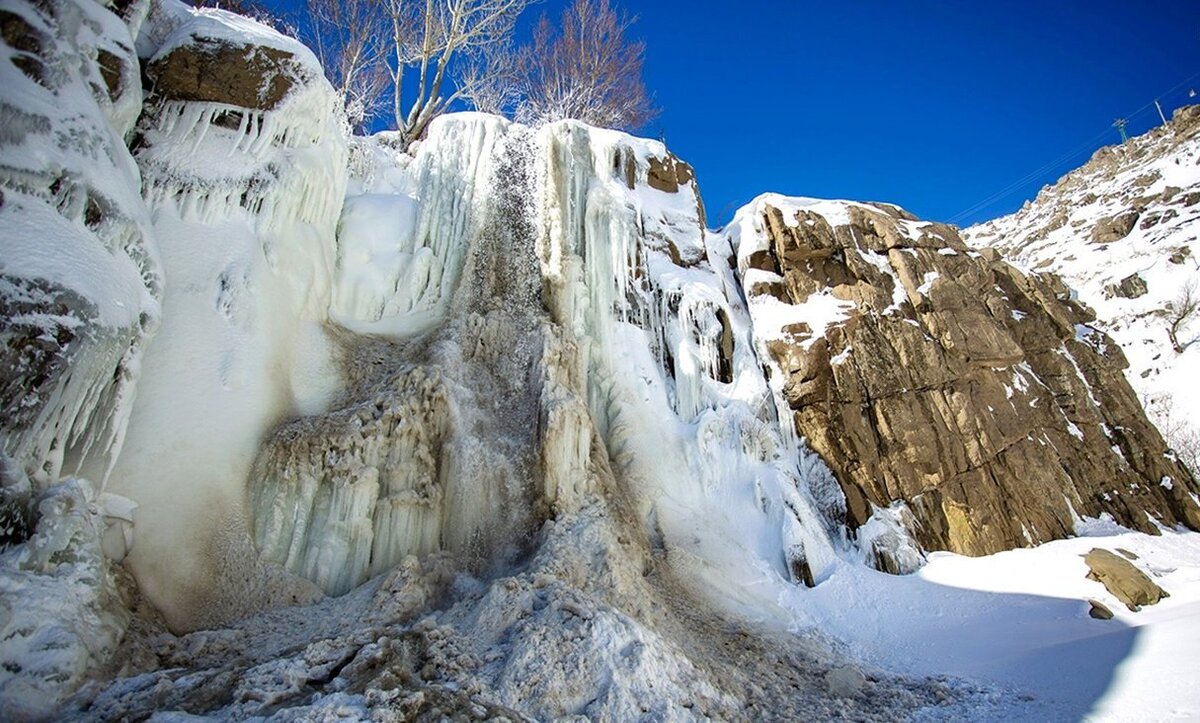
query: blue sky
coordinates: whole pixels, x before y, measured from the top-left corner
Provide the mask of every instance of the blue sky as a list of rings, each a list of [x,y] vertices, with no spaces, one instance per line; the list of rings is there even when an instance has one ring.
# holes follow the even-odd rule
[[[726,222],[736,208],[762,192],[896,202],[924,218],[971,223],[1013,211],[1042,186],[1083,163],[1097,147],[1120,140],[1112,120],[1128,116],[1130,133],[1141,133],[1159,120],[1151,101],[1160,98],[1167,112],[1186,102],[1193,87],[1200,103],[1200,0],[1053,0],[992,3],[969,0],[843,0],[831,3],[800,0],[612,0],[638,18],[633,35],[647,42],[646,81],[664,112],[642,134],[665,137],[670,148],[695,166],[712,225]],[[526,13],[524,34],[543,11],[556,18],[568,0],[545,0]],[[1020,180],[1007,194],[966,214],[962,213]],[[297,0],[267,0],[272,6],[295,4]]]
[[[725,222],[737,206],[766,190],[798,195],[891,201],[927,218],[946,220],[1063,155],[1077,152],[1018,187],[1016,192],[962,219],[964,224],[1011,212],[1043,185],[1084,162],[1094,149],[1120,139],[1111,121],[1128,114],[1131,132],[1143,132],[1159,119],[1153,107],[1143,108],[1158,95],[1171,108],[1188,102],[1187,89],[1195,87],[1200,101],[1200,0],[1070,1],[1005,3],[862,0],[823,3],[779,0],[627,2],[623,5],[640,16],[635,30],[647,43],[646,76],[664,112],[648,134],[663,133],[671,149],[695,165],[713,225]],[[1192,75],[1192,80],[1169,95],[1164,92]]]

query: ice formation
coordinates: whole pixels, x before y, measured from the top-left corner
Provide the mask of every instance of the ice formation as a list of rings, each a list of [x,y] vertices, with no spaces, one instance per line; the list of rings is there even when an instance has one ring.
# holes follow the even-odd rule
[[[141,176],[124,142],[141,110],[142,97],[132,36],[138,29],[146,8],[130,6],[123,18],[96,4],[71,2],[42,7],[6,2],[3,11],[6,40],[0,78],[5,94],[0,103],[0,250],[0,292],[5,374],[0,393],[0,428],[6,472],[5,492],[26,505],[31,494],[56,482],[65,468],[71,471],[92,451],[102,471],[119,451],[145,344],[158,323],[162,278],[151,221],[139,193]]]
[[[926,561],[907,533],[912,514],[901,504],[877,508],[853,541],[842,526],[847,502],[827,467],[796,434],[779,369],[764,347],[787,324],[805,323],[816,336],[842,322],[849,306],[824,293],[799,306],[747,299],[742,288],[774,280],[740,262],[759,250],[748,210],[725,232],[709,232],[692,170],[659,143],[566,121],[534,129],[473,112],[439,117],[412,153],[398,149],[391,134],[351,139],[340,123],[336,97],[310,52],[286,37],[221,10],[194,10],[172,0],[120,3],[113,12],[85,0],[4,8],[5,22],[40,39],[40,52],[21,51],[6,34],[2,115],[0,318],[14,372],[3,377],[5,490],[40,504],[35,533],[0,559],[3,590],[0,695],[29,716],[46,715],[98,668],[118,682],[84,689],[67,707],[94,718],[146,717],[160,706],[226,717],[367,714],[376,707],[437,714],[685,718],[879,716],[927,709],[952,695],[947,687],[859,667],[816,632],[825,616],[855,634],[836,611],[862,587],[882,596],[891,584],[861,564],[883,549],[906,571]],[[215,57],[240,81],[214,84],[187,69]],[[911,286],[932,295],[944,280],[929,274]],[[53,110],[61,98],[81,110],[70,116]],[[820,212],[834,218],[849,206],[829,203]],[[893,308],[910,302],[894,284]]]
[[[340,594],[411,555],[449,550],[487,567],[522,547],[539,515],[576,507],[594,490],[588,471],[597,443],[635,495],[639,515],[662,543],[706,575],[745,555],[758,573],[818,581],[835,554],[800,471],[796,446],[785,443],[749,334],[748,320],[721,236],[706,236],[698,196],[690,179],[668,192],[645,185],[651,162],[674,161],[661,145],[568,122],[533,131],[486,116],[465,114],[439,119],[412,159],[398,161],[382,139],[360,145],[361,164],[340,224],[334,317],[354,331],[371,330],[377,339],[346,343],[353,403],[330,413],[284,425],[268,441],[251,477],[256,541],[267,559]],[[694,542],[699,525],[714,537]]]

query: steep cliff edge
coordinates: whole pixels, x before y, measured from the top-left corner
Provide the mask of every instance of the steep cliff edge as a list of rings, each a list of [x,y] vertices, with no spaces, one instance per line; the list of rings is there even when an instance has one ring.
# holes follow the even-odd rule
[[[1088,162],[1043,190],[1016,213],[965,230],[962,237],[975,247],[993,246],[1023,269],[1049,271],[1059,275],[1097,315],[1096,326],[1112,336],[1130,361],[1125,374],[1149,416],[1166,435],[1168,443],[1194,468],[1200,461],[1200,432],[1194,412],[1200,405],[1195,378],[1200,369],[1200,348],[1195,345],[1198,315],[1184,310],[1195,307],[1198,267],[1197,246],[1200,236],[1200,105],[1178,109],[1170,122],[1122,144],[1099,149]]]

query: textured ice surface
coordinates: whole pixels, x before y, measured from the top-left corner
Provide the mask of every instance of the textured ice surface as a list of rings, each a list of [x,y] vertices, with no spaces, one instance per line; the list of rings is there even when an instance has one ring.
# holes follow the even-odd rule
[[[0,335],[3,339],[4,380],[0,384],[0,452],[10,459],[16,478],[3,483],[25,495],[56,482],[65,466],[70,471],[90,451],[98,454],[101,471],[119,450],[144,347],[158,322],[162,280],[150,219],[140,196],[139,172],[124,143],[141,109],[142,95],[132,37],[146,8],[132,3],[122,17],[91,1],[49,4],[5,4],[5,62],[1,62],[0,139]]]
[[[15,719],[40,718],[50,713],[91,674],[108,660],[120,642],[130,616],[120,599],[109,562],[101,547],[108,522],[94,488],[87,480],[69,479],[47,490],[39,503],[39,521],[30,542],[0,554],[0,701],[4,701],[6,716]]]
[[[55,5],[76,20],[57,27],[28,7],[18,13],[60,39],[59,57],[82,60],[65,82],[81,94],[96,77],[88,42],[123,52],[127,92],[79,99],[82,116],[65,120],[25,74],[8,67],[5,159],[28,160],[67,122],[101,155],[63,155],[61,183],[34,169],[4,177],[5,270],[0,293],[29,338],[43,341],[55,401],[21,403],[36,424],[4,441],[18,472],[56,481],[69,427],[83,445],[130,408],[132,382],[142,369],[125,443],[102,495],[75,481],[50,490],[34,539],[1,557],[3,700],[45,712],[90,675],[109,681],[83,689],[59,714],[90,719],[205,714],[216,718],[582,716],[605,719],[883,719],[1078,713],[1087,691],[1056,692],[989,658],[999,648],[1018,661],[1107,632],[1055,597],[1011,607],[1001,596],[949,588],[985,577],[939,556],[914,577],[881,576],[860,563],[882,548],[909,570],[923,561],[904,533],[904,509],[877,510],[853,548],[836,525],[845,508],[835,481],[789,425],[777,374],[768,381],[758,344],[782,323],[834,324],[841,309],[823,301],[784,321],[746,305],[735,270],[753,237],[707,232],[695,183],[661,144],[567,122],[534,130],[476,113],[439,118],[412,156],[396,151],[390,134],[346,140],[329,86],[301,83],[272,111],[239,111],[234,125],[224,104],[156,100],[141,117],[136,167],[121,142],[142,109],[133,46],[147,60],[198,37],[260,44],[312,58],[287,39],[228,15],[165,2],[132,5],[124,25],[90,5]],[[935,675],[968,667],[989,685],[1018,684],[1042,697],[1031,704],[960,681],[897,677],[887,669]],[[119,601],[105,554],[125,561],[146,601]],[[29,248],[29,223],[48,230],[56,258]],[[89,205],[103,190],[116,200],[89,226]],[[651,173],[677,173],[674,192],[649,185]],[[1092,595],[1091,588],[1040,581],[1043,590]],[[836,215],[844,204],[791,200]],[[1169,579],[1173,590],[1187,590],[1189,568]],[[99,479],[107,466],[99,459],[84,466]],[[91,346],[70,357],[74,334]],[[161,306],[162,330],[145,348]],[[140,607],[127,629],[126,603]]]

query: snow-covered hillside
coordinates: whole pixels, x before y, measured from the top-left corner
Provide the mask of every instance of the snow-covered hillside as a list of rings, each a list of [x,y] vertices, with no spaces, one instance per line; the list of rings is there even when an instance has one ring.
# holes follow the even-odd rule
[[[1127,377],[1167,439],[1195,467],[1200,460],[1200,387],[1194,382],[1200,373],[1200,347],[1193,343],[1200,335],[1200,312],[1184,313],[1200,301],[1200,111],[1200,105],[1178,109],[1170,123],[1116,146],[1101,148],[1084,166],[1064,176],[1016,213],[964,230],[964,238],[977,247],[993,246],[1027,269],[1055,272],[1078,293],[1079,299],[1097,311],[1097,323],[1119,343],[1129,362]],[[1176,345],[1169,334],[1176,323]]]
[[[1110,344],[1058,286],[967,248],[949,227],[918,221],[896,206],[762,196],[725,231],[708,230],[694,170],[658,142],[568,121],[532,128],[475,112],[438,117],[414,149],[398,149],[394,136],[350,137],[314,55],[295,41],[234,15],[166,0],[3,2],[5,112],[17,131],[0,132],[0,330],[5,337],[2,512],[15,520],[0,551],[0,706],[15,719],[349,719],[844,720],[1075,719],[1088,713],[1200,715],[1200,696],[1179,686],[1179,660],[1200,639],[1195,480],[1172,462],[1111,363]],[[1123,588],[1087,579],[1090,548],[1129,549],[1120,577],[1171,597],[1122,609]],[[1077,538],[975,559],[935,550],[985,552],[1080,534]]]

